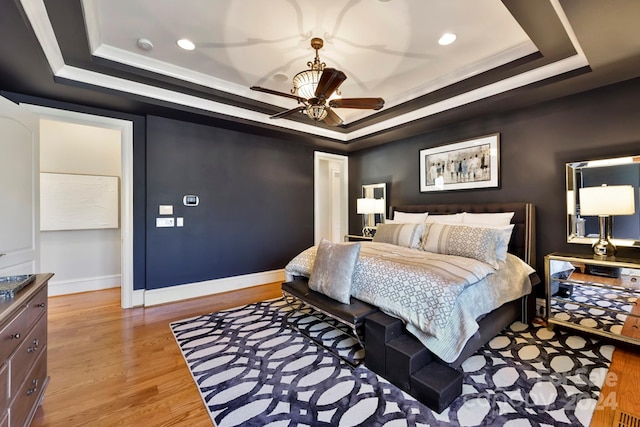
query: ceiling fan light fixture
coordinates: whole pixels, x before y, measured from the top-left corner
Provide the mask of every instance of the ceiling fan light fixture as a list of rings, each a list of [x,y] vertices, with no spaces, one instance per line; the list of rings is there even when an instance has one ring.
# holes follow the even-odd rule
[[[314,97],[317,86],[323,71],[319,69],[310,69],[298,73],[294,76],[293,80],[293,84],[294,88],[293,93],[301,97],[309,99]]]
[[[311,38],[311,46],[315,51],[315,59],[307,63],[308,69],[297,73],[293,78],[293,87],[289,94],[257,86],[251,86],[250,89],[274,95],[282,96],[296,100],[300,106],[270,116],[271,119],[286,117],[301,111],[314,121],[323,121],[329,126],[341,126],[344,122],[332,108],[347,108],[380,110],[383,106],[385,101],[381,98],[342,98],[339,87],[347,77],[343,72],[334,68],[325,68],[326,64],[320,61],[318,50],[322,48],[324,41],[320,38]]]
[[[305,111],[308,117],[316,121],[320,121],[325,119],[328,113],[324,105],[308,105]]]

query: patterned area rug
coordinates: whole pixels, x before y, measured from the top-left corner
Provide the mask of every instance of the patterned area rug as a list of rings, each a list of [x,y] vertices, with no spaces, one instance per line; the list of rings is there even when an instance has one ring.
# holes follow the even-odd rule
[[[463,364],[464,377],[463,394],[440,414],[434,412],[363,366],[354,369],[297,331],[283,320],[289,308],[283,300],[272,300],[172,323],[171,328],[213,421],[216,426],[371,426],[414,426],[455,425],[528,426],[589,425],[615,347],[556,330],[552,332],[542,327],[533,327],[517,322],[491,341]],[[299,327],[305,327],[334,350],[355,358],[362,357],[362,352],[354,351],[355,340],[331,327],[321,319],[307,313],[291,316]]]

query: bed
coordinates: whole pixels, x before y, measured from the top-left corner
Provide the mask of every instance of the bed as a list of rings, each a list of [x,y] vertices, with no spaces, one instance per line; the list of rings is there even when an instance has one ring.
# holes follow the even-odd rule
[[[404,244],[395,246],[383,237],[371,243],[362,242],[359,247],[360,252],[354,268],[350,297],[369,304],[381,310],[366,317],[365,340],[365,365],[440,412],[460,392],[462,380],[457,368],[483,345],[515,320],[529,322],[534,312],[535,299],[529,297],[533,286],[540,281],[535,271],[535,210],[531,203],[492,203],[487,204],[397,205],[390,210],[390,217],[399,212],[408,215],[426,212],[433,222],[439,224],[454,220],[450,225],[427,225],[432,235],[436,229],[443,235],[452,230],[468,230],[467,224],[457,223],[462,212],[468,218],[484,217],[470,214],[503,214],[513,212],[513,216],[508,222],[514,225],[507,247],[508,255],[491,269],[485,264],[495,262],[491,248],[477,259],[432,253],[426,239],[419,244],[421,251],[406,240],[416,238],[406,234]],[[288,280],[302,276],[310,277],[318,247],[308,249],[290,262],[285,271]],[[415,269],[426,272],[427,265],[443,270],[444,285],[422,297],[417,297],[414,288],[422,291],[425,287]],[[397,240],[399,231],[412,228],[387,225],[379,228],[378,233],[395,230]],[[505,280],[499,279],[507,264],[515,267],[517,274],[510,270]],[[381,297],[386,294],[395,299],[399,293],[409,293],[397,301]],[[418,379],[412,379],[416,371],[425,371],[420,365],[428,365],[426,372],[419,372]],[[415,262],[422,264],[417,267],[407,266]],[[480,232],[490,233],[482,226]],[[336,301],[336,306],[345,305]],[[307,258],[302,264],[300,258]]]

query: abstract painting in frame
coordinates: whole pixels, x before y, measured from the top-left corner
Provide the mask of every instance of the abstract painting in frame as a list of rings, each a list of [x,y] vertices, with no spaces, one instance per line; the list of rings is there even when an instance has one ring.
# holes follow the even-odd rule
[[[499,187],[499,133],[451,144],[427,149],[420,150],[420,191],[425,192],[483,188]]]

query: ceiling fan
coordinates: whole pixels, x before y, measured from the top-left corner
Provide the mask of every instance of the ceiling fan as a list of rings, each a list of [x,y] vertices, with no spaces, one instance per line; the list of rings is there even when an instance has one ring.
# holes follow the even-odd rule
[[[323,46],[323,40],[319,38],[311,38],[311,46],[315,51],[315,60],[306,64],[311,68],[300,72],[293,77],[293,88],[289,94],[253,85],[250,89],[270,94],[282,96],[297,100],[300,105],[294,108],[275,114],[269,118],[273,119],[282,118],[298,112],[303,112],[314,121],[323,121],[330,126],[338,126],[344,122],[331,108],[369,109],[378,110],[384,106],[384,100],[380,98],[339,98],[329,99],[334,93],[339,94],[338,88],[347,77],[342,71],[332,68],[325,68],[326,63],[320,62],[318,52]]]

